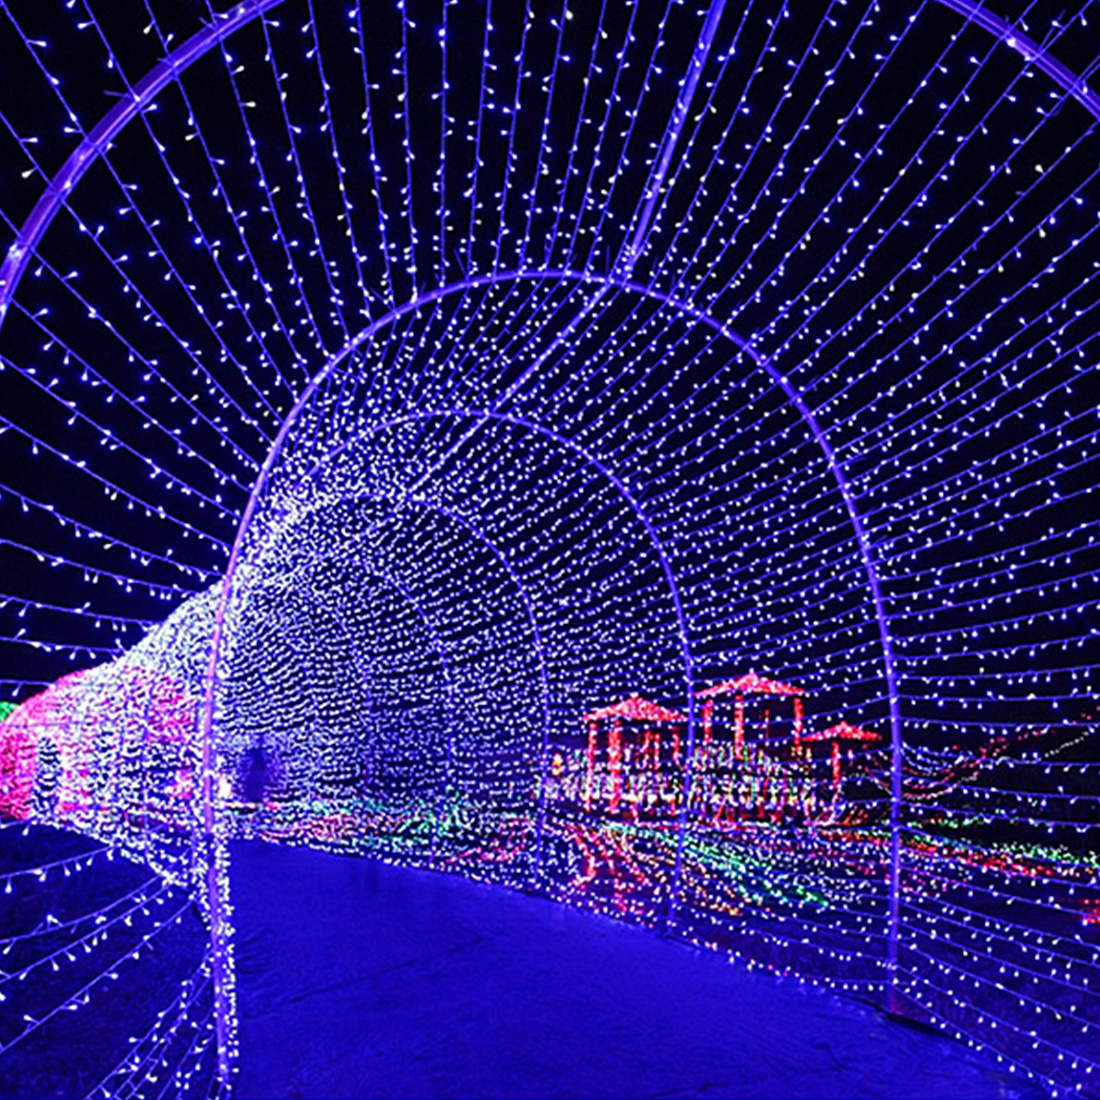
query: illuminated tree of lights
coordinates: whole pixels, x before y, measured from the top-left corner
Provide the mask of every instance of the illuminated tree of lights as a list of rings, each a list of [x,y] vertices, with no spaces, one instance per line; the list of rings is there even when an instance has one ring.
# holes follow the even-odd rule
[[[1100,101],[1088,85],[1100,57],[1095,4],[821,1],[818,21],[782,0],[348,2],[247,0],[221,12],[198,5],[29,4],[3,3],[0,49],[12,75],[0,99],[0,207],[7,251],[0,272],[0,734],[3,889],[0,1073],[14,1074],[114,1003],[123,1029],[86,1068],[95,1096],[223,1095],[237,1055],[227,841],[246,835],[434,867],[600,910],[930,1022],[1057,1092],[1095,1091],[1100,1073],[1096,540]]]

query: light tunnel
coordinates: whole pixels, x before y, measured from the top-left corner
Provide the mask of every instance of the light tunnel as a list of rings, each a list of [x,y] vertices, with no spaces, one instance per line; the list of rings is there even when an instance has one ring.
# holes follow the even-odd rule
[[[822,1],[807,11],[779,0],[703,3],[247,0],[232,6],[72,2],[60,10],[13,2],[0,18],[1,128],[0,404],[0,1090],[4,1095],[229,1096],[238,1059],[231,853],[242,838],[322,849],[463,876],[618,918],[934,1026],[1051,1094],[1097,1093],[1100,999],[1096,670],[1098,107],[1089,83],[1100,55],[1094,4]],[[75,1056],[44,1070],[65,1035]]]

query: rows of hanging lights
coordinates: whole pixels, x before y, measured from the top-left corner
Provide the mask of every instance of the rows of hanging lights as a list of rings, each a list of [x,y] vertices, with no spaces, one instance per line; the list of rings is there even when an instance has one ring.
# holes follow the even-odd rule
[[[0,93],[0,519],[0,874],[8,899],[0,946],[0,1082],[24,1083],[74,1025],[98,1054],[59,1068],[106,1096],[213,1095],[228,1090],[237,1054],[230,841],[244,836],[432,867],[627,919],[937,1026],[1057,1093],[1094,1091],[1100,1018],[1095,606],[1098,103],[1088,84],[1100,54],[1093,5],[825,2],[814,20],[783,0],[632,3],[248,0],[230,7],[66,0],[62,9],[0,3],[0,48],[12,75]]]

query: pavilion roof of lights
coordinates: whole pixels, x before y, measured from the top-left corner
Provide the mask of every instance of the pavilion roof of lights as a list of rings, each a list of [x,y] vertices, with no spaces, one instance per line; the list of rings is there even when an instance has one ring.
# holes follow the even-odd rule
[[[758,694],[802,697],[808,693],[803,688],[764,677],[751,672],[742,676],[700,690],[697,695],[702,698],[713,698],[729,694]]]
[[[198,902],[210,942],[185,983],[194,1041],[175,1022],[142,1038],[140,1066],[169,1065],[196,1094],[226,1085],[235,1047],[224,796],[250,762],[262,761],[283,838],[332,842],[347,820],[398,858],[466,868],[463,844],[498,846],[476,871],[581,904],[544,775],[548,747],[597,702],[636,692],[682,713],[686,730],[669,848],[653,847],[655,890],[632,917],[710,944],[682,888],[731,875],[725,839],[696,834],[691,800],[735,795],[692,768],[705,699],[730,687],[813,698],[809,726],[880,729],[891,760],[859,796],[864,828],[804,867],[780,844],[752,849],[773,880],[834,901],[843,949],[818,945],[813,923],[723,930],[744,957],[819,981],[907,1008],[1064,1090],[1098,1072],[1092,947],[1061,951],[1094,848],[1096,640],[1098,229],[1100,15],[1093,0],[822,0],[812,11],[786,0],[385,0],[248,0],[8,1],[0,19],[0,699],[35,706],[0,725],[60,741],[66,811],[39,790],[27,812],[123,851]],[[981,966],[1003,943],[1022,953],[1008,965],[1079,995],[1071,1036],[1058,990],[1000,1003]],[[989,899],[1020,901],[1018,848],[1051,873],[1028,877],[1047,914],[1007,922]],[[943,834],[992,813],[997,835],[955,841]],[[858,864],[876,872],[830,893],[819,877]],[[957,802],[914,805],[912,770]],[[954,883],[932,903],[904,891],[931,881]],[[808,779],[767,785],[821,803]],[[1074,750],[1041,758],[1048,728]],[[128,1088],[145,1071],[121,1062]]]
[[[634,693],[617,703],[591,710],[583,716],[585,721],[592,722],[609,719],[624,719],[635,721],[670,723],[681,723],[687,720],[683,714],[647,700]]]

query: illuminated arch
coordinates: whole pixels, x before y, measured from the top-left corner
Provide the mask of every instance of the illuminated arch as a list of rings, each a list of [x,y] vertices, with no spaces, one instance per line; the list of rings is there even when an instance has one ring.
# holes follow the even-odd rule
[[[614,289],[653,297],[730,340],[781,386],[822,450],[839,487],[856,539],[875,609],[890,689],[891,723],[895,765],[893,772],[893,904],[897,906],[897,808],[900,798],[900,755],[901,733],[891,633],[882,595],[875,547],[867,532],[856,496],[819,420],[791,382],[768,360],[724,324],[687,301],[665,296],[646,286],[619,279],[561,270],[557,271],[494,273],[427,293],[389,313],[378,325],[385,325],[454,291],[511,279],[551,279],[592,283],[600,296]],[[11,248],[0,271],[0,321],[47,227],[85,171],[106,149],[113,137],[185,68],[250,20],[277,6],[280,0],[247,0],[226,14],[223,22],[199,33],[170,55],[135,86],[133,96],[121,100],[82,141],[50,183]],[[1036,43],[970,0],[939,0],[1002,41],[1040,69],[1093,114],[1100,118],[1100,101],[1087,85]],[[205,824],[209,835],[213,830],[211,738],[203,740]],[[288,427],[320,379],[370,336],[364,333],[326,365],[283,424]],[[254,503],[286,434],[282,430],[258,479],[239,531],[246,529]],[[687,667],[688,694],[691,698],[690,653],[682,607],[677,607]],[[212,692],[224,602],[217,615],[209,680]],[[624,496],[656,541],[656,528],[635,499]],[[507,419],[503,413],[464,410],[462,414]],[[216,922],[217,889],[212,877],[209,890]],[[675,575],[663,555],[662,564],[674,591]],[[228,592],[235,564],[231,557],[224,592]],[[538,431],[550,431],[515,418],[513,422]],[[213,707],[208,697],[206,711],[208,733]],[[571,444],[564,436],[553,437],[563,447]],[[896,937],[897,908],[890,914]],[[612,482],[621,492],[630,493],[625,484]],[[221,1046],[228,1047],[227,1034],[220,1034]],[[614,477],[612,471],[601,469],[605,476]],[[216,861],[211,855],[211,875]]]

